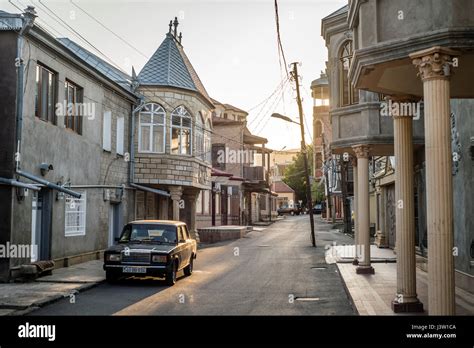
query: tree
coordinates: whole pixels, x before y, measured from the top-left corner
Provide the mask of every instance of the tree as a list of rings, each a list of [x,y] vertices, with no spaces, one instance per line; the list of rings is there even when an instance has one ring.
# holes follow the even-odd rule
[[[325,188],[324,184],[316,181],[314,181],[312,185],[312,200],[314,204],[319,203],[320,203],[325,200]]]
[[[295,191],[296,201],[298,202],[299,200],[303,201],[303,205],[306,205],[307,200],[306,197],[306,187],[304,165],[304,157],[300,151],[294,158],[294,162],[287,166],[285,170],[284,175],[283,182],[284,182]],[[313,172],[313,150],[312,145],[308,145],[306,149],[308,157],[308,163],[311,177]]]

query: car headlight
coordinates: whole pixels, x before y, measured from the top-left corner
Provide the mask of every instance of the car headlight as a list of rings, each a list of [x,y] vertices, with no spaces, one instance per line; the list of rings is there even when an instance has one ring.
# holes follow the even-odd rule
[[[161,263],[166,263],[167,259],[167,256],[165,255],[153,255],[152,258],[152,262]]]
[[[121,260],[121,254],[107,254],[107,261],[116,262],[120,262]]]

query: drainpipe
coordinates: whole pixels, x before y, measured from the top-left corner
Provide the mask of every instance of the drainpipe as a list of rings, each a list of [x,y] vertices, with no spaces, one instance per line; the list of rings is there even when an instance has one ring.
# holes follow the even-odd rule
[[[17,56],[15,60],[15,65],[17,69],[17,79],[16,118],[16,140],[15,167],[16,171],[20,170],[21,152],[22,127],[23,115],[24,69],[24,64],[22,56],[23,40],[23,36],[33,27],[36,16],[36,12],[32,6],[28,6],[23,15],[23,24],[17,39]]]
[[[81,198],[81,194],[74,191],[68,189],[62,186],[55,184],[26,172],[20,171],[22,170],[18,170],[15,172],[19,175],[41,184],[47,187],[58,191],[63,192],[73,197],[78,199]]]
[[[0,177],[0,184],[10,185],[11,186],[23,188],[28,189],[35,191],[40,191],[41,188],[34,185],[21,182],[18,181],[14,179],[8,179]]]

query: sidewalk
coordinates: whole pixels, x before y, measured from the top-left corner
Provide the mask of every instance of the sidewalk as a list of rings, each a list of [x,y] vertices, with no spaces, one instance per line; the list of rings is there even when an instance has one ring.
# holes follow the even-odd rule
[[[347,290],[357,310],[360,315],[408,315],[403,313],[395,314],[391,309],[391,303],[395,296],[396,290],[396,263],[392,262],[380,263],[380,255],[388,255],[389,252],[393,254],[393,251],[389,249],[379,249],[380,253],[373,258],[374,263],[372,265],[375,270],[375,275],[358,275],[355,271],[355,266],[350,263],[344,258],[340,258],[337,262],[337,266],[345,284]],[[474,294],[468,292],[456,287],[455,291],[456,295],[456,315],[474,315]],[[428,288],[427,273],[417,267],[416,272],[418,298],[423,303],[425,312],[416,315],[428,315]],[[330,249],[327,253],[331,253]]]
[[[52,275],[39,278],[35,281],[24,283],[0,283],[0,315],[22,315],[27,313],[47,304],[69,296],[76,293],[90,288],[105,280],[105,273],[102,268],[103,260],[95,260],[63,268],[55,269]]]

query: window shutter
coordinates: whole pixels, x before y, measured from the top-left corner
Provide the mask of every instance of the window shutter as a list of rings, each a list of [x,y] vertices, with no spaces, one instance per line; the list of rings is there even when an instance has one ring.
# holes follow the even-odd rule
[[[117,126],[116,145],[116,150],[117,154],[123,155],[124,153],[124,117],[120,117],[118,118],[117,119]]]
[[[105,111],[103,117],[103,149],[107,151],[111,151],[111,130],[112,122],[111,111]]]

